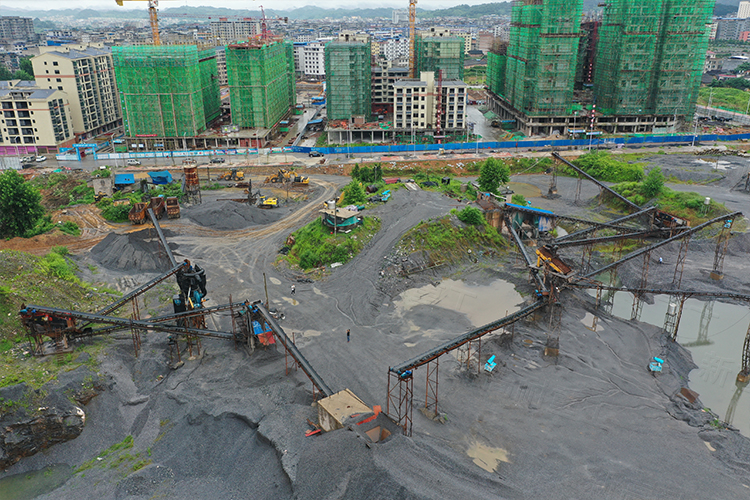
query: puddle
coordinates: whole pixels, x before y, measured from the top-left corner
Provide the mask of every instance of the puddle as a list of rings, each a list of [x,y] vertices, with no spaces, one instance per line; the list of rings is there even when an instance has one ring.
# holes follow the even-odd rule
[[[741,368],[744,341],[750,321],[750,311],[749,307],[714,301],[705,302],[695,299],[689,299],[685,302],[677,336],[678,342],[690,351],[694,361],[700,367],[690,373],[690,388],[698,393],[702,403],[740,430],[743,435],[750,436],[750,390],[743,392],[746,387],[736,383],[736,377]],[[654,297],[654,305],[644,304],[641,321],[663,328],[669,297],[660,295]],[[612,313],[621,318],[630,319],[633,297],[629,292],[616,292],[613,298]]]
[[[4,500],[29,500],[53,491],[64,484],[73,475],[73,469],[68,465],[62,464],[45,467],[41,470],[11,475],[0,479],[0,497]]]
[[[324,293],[316,287],[313,287],[312,289],[315,294],[318,295],[325,297],[328,297],[328,295]]]
[[[500,462],[506,463],[510,463],[508,456],[507,451],[501,448],[495,448],[483,445],[478,442],[474,442],[466,452],[469,457],[472,458],[474,463],[483,469],[489,472],[494,472]]]
[[[411,347],[409,348],[416,346],[416,343],[406,342],[403,344],[407,347]]]
[[[510,182],[509,185],[514,194],[518,194],[523,196],[527,198],[532,197],[540,197],[542,193],[539,187],[526,183]]]
[[[704,440],[704,443],[708,449],[712,452],[715,452],[716,450],[709,442],[705,442]]]
[[[281,281],[278,279],[273,277],[269,277],[269,281],[275,285],[281,285]]]
[[[596,332],[600,331],[603,329],[602,325],[599,325],[599,317],[593,314],[587,312],[585,316],[581,321],[587,329]]]
[[[410,311],[416,306],[427,305],[465,314],[474,327],[479,327],[501,318],[519,309],[516,305],[522,303],[523,299],[519,293],[515,291],[514,285],[504,280],[497,280],[488,285],[472,286],[460,281],[446,279],[436,286],[430,285],[405,291],[393,302],[397,310],[403,317],[407,317]]]
[[[289,297],[282,297],[282,301],[283,300],[293,306],[295,306],[299,304],[297,300]]]
[[[321,335],[321,333],[320,331],[312,330],[307,330],[302,333],[302,336],[306,338],[311,337],[317,337]]]

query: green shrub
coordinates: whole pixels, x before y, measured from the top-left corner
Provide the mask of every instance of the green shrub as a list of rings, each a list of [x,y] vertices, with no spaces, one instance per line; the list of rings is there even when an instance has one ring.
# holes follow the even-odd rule
[[[598,151],[589,153],[583,155],[573,162],[579,168],[596,179],[601,181],[618,183],[625,182],[636,182],[641,181],[644,177],[644,171],[643,164],[631,164],[619,160],[606,151]],[[578,174],[571,169],[564,167],[560,171],[576,177]]]
[[[83,182],[76,186],[70,191],[69,196],[69,201],[68,206],[79,204],[93,204],[95,192],[93,187],[89,187],[85,182]]]
[[[646,198],[650,199],[659,195],[662,191],[664,187],[664,175],[663,175],[660,167],[654,167],[649,173],[643,181],[641,188],[641,192]]]
[[[110,202],[101,212],[101,216],[106,220],[113,222],[126,222],[129,220],[128,217],[131,206],[126,204],[122,205],[114,205]]]
[[[513,194],[511,198],[511,203],[522,206],[526,206],[527,202],[527,201],[523,195],[519,194]]]
[[[76,237],[81,235],[81,231],[77,223],[71,221],[67,221],[57,226],[61,232],[71,235]]]
[[[479,226],[480,225],[484,225],[485,221],[484,217],[481,211],[475,207],[467,206],[462,210],[457,213],[458,219],[467,224]]]
[[[357,205],[365,203],[367,200],[366,194],[360,182],[353,180],[344,189],[344,198],[343,202],[346,206],[352,204]]]
[[[45,215],[38,219],[34,226],[23,234],[23,237],[30,238],[53,230],[55,226],[50,215]]]

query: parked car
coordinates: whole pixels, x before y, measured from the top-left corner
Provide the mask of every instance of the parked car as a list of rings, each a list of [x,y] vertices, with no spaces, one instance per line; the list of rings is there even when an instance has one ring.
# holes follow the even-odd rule
[[[318,151],[312,151],[309,153],[309,157],[320,157],[324,156],[324,154]]]
[[[137,166],[141,165],[141,162],[139,160],[135,159],[128,159],[126,162],[127,165],[133,165]]]
[[[39,163],[43,162],[47,160],[46,156],[37,156],[35,160],[35,161]]]
[[[224,163],[226,159],[219,157],[215,158],[210,159],[210,163],[215,164],[220,163]]]
[[[186,158],[188,159],[183,159],[182,162],[184,164],[196,164],[196,160],[191,158]]]

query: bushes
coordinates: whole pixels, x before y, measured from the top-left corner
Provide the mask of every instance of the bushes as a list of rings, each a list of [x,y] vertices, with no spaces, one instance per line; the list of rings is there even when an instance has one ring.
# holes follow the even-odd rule
[[[32,228],[23,233],[23,238],[30,238],[47,232],[53,230],[55,226],[50,215],[45,215],[38,219]]]
[[[600,181],[619,183],[626,182],[637,182],[643,180],[644,176],[644,171],[643,164],[630,164],[619,160],[612,156],[609,152],[602,151],[588,153],[583,155],[573,162],[578,167],[585,172]],[[574,171],[567,168],[562,168],[561,171],[573,176],[579,175]]]
[[[49,274],[61,279],[74,282],[78,282],[78,279],[75,275],[74,267],[69,262],[65,256],[68,252],[67,247],[53,247],[51,251],[46,255],[42,259],[39,263],[41,269],[44,273]]]
[[[69,196],[69,202],[68,206],[79,204],[93,204],[95,195],[94,188],[88,186],[84,181],[82,183],[76,186],[70,191]]]
[[[526,206],[527,205],[527,201],[523,195],[519,194],[513,194],[511,198],[511,203],[522,206]]]
[[[291,263],[295,263],[305,270],[331,264],[336,262],[345,263],[356,255],[380,228],[380,222],[372,218],[365,218],[363,225],[353,229],[350,234],[341,233],[334,235],[330,233],[330,229],[322,225],[320,217],[306,226],[293,233],[294,243],[288,255],[288,259]]]
[[[462,210],[457,213],[458,219],[467,224],[473,225],[480,226],[485,224],[485,220],[483,215],[481,211],[475,207],[467,206]]]
[[[646,198],[650,199],[659,195],[662,191],[664,187],[664,176],[661,171],[661,167],[655,167],[648,174],[642,184],[641,188],[641,192]]]
[[[366,194],[360,182],[353,180],[344,189],[344,198],[343,203],[346,205],[357,205],[365,203],[367,199]]]
[[[380,163],[376,163],[372,168],[368,167],[360,167],[356,163],[350,174],[353,180],[357,180],[365,184],[374,184],[383,180],[383,172]]]

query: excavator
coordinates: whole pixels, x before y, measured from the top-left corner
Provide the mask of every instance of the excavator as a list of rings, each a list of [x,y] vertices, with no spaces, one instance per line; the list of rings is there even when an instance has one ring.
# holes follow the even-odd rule
[[[283,169],[279,169],[278,173],[274,175],[270,176],[265,179],[265,183],[282,183],[291,182],[293,186],[305,186],[305,187],[309,185],[309,178],[304,176],[296,176],[293,172]]]

